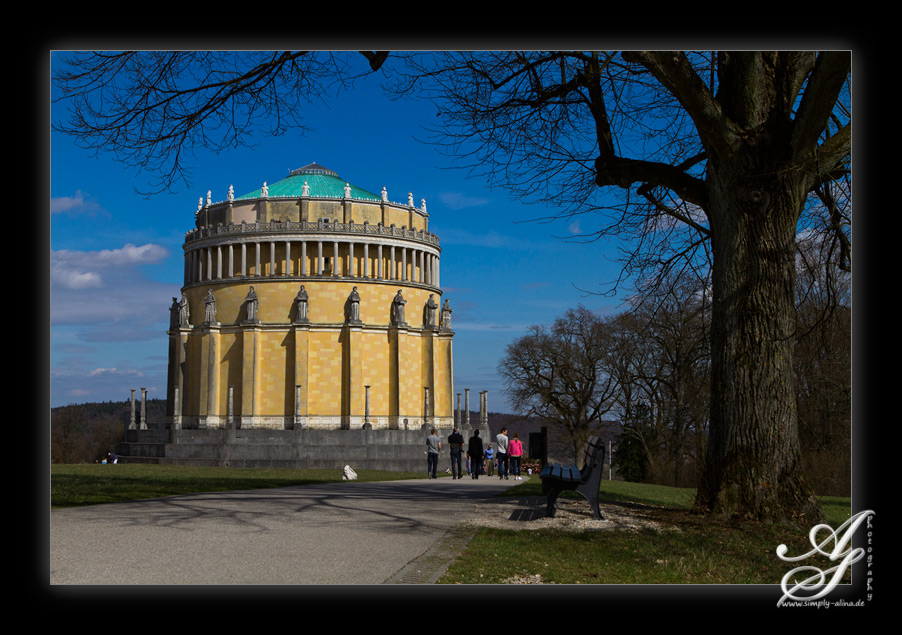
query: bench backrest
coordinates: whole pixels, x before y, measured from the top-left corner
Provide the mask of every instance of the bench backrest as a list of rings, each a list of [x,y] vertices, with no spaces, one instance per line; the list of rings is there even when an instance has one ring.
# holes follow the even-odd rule
[[[580,471],[583,482],[587,481],[592,474],[596,469],[600,473],[605,454],[604,444],[601,438],[593,436],[589,438],[584,457],[584,464]]]

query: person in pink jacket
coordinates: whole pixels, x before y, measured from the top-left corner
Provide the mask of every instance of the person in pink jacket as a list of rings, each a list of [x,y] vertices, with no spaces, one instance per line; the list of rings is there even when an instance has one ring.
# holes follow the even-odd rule
[[[515,480],[522,480],[520,474],[521,462],[523,454],[523,447],[522,442],[518,439],[518,435],[514,434],[508,445],[508,456],[510,467],[510,472],[514,477]]]

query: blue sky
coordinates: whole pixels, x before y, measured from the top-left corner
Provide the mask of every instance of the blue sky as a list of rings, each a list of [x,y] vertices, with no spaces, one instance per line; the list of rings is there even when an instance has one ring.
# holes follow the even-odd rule
[[[471,409],[478,409],[478,393],[487,389],[489,410],[510,412],[496,368],[506,346],[533,324],[550,324],[558,315],[580,303],[603,314],[619,311],[619,300],[585,293],[598,290],[617,276],[614,248],[601,243],[579,244],[556,238],[591,229],[563,222],[548,224],[524,221],[549,215],[553,210],[516,201],[504,190],[493,190],[477,179],[470,179],[434,147],[417,140],[426,136],[422,127],[434,121],[435,108],[424,102],[393,102],[383,96],[376,81],[369,81],[323,106],[310,107],[305,120],[317,129],[303,135],[293,132],[274,138],[259,137],[255,148],[238,148],[219,155],[198,151],[193,166],[192,186],[146,199],[135,191],[149,188],[150,177],[118,164],[110,154],[94,157],[57,133],[50,134],[50,406],[97,401],[127,401],[131,389],[147,388],[149,398],[165,398],[168,312],[172,297],[179,295],[183,275],[182,236],[192,227],[198,199],[211,189],[215,200],[223,200],[231,184],[239,196],[287,176],[290,170],[315,162],[338,172],[343,179],[375,193],[385,186],[392,201],[406,201],[407,192],[426,200],[431,230],[440,236],[442,291],[453,307],[455,393],[470,388]],[[55,103],[50,112],[53,121],[65,115]]]

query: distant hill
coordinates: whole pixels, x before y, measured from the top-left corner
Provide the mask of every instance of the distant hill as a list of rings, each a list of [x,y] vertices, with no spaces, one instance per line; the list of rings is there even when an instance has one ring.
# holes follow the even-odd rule
[[[51,418],[68,408],[77,408],[82,416],[89,420],[104,417],[114,417],[124,423],[129,423],[131,414],[131,400],[122,401],[91,402],[51,408]],[[148,421],[163,421],[165,417],[166,399],[147,399],[145,407]],[[140,420],[141,406],[140,398],[136,398],[135,406],[136,414],[136,420]]]

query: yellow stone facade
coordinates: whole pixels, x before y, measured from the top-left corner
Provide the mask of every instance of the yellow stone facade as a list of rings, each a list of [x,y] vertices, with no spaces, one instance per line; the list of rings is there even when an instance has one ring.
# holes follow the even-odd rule
[[[194,229],[185,235],[185,280],[181,298],[173,298],[170,330],[168,415],[174,428],[354,429],[368,426],[374,429],[415,429],[425,424],[439,428],[453,427],[453,362],[449,304],[441,299],[439,238],[429,232],[425,201],[420,206],[390,202],[385,191],[377,196],[341,180],[337,174],[314,163],[259,191],[218,203],[199,201]]]

